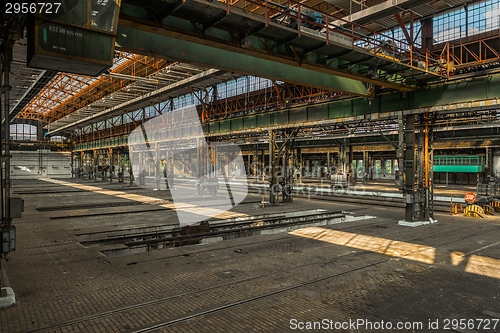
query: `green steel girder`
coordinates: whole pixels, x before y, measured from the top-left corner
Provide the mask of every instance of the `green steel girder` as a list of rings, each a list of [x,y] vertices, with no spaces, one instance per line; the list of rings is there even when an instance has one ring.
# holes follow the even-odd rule
[[[500,104],[500,75],[481,78],[442,85],[438,85],[408,93],[395,93],[376,96],[370,104],[367,100],[362,98],[341,100],[315,105],[298,107],[270,112],[211,122],[203,124],[205,133],[212,134],[236,133],[277,126],[310,126],[319,122],[331,122],[361,119],[367,119],[386,118],[399,112],[412,113],[435,112],[463,112],[473,108],[497,108]]]
[[[394,93],[376,96],[370,105],[365,98],[348,99],[263,113],[247,115],[230,119],[207,122],[202,124],[204,132],[207,136],[213,136],[261,131],[271,128],[280,127],[280,128],[297,126],[306,127],[321,123],[327,124],[343,121],[358,121],[362,119],[386,119],[402,112],[406,114],[429,112],[458,113],[467,112],[473,109],[498,109],[500,105],[500,74],[497,75],[432,86],[427,89],[418,90],[407,94],[403,97],[403,93]],[[487,137],[496,138],[500,136],[500,128],[460,130],[460,136],[446,137],[444,133],[435,132],[435,140],[443,141],[454,140],[461,140],[465,137]],[[186,136],[189,136],[190,128],[186,127]],[[111,144],[127,144],[125,142]],[[178,128],[182,132],[185,128]],[[394,141],[395,137],[389,136]],[[319,143],[314,139],[314,144]],[[483,138],[481,142],[487,142]]]
[[[462,135],[458,138],[439,138],[434,136],[433,148],[436,150],[446,150],[475,148],[500,147],[500,132],[496,135],[492,136],[488,133],[483,132],[480,136],[465,131],[459,131],[468,133]],[[373,136],[357,137],[349,138],[349,142],[354,146],[356,152],[360,146],[365,150],[369,147],[374,146],[373,150],[384,151],[392,151],[396,154],[392,146],[381,136],[374,132]],[[111,147],[127,147],[127,136],[123,136],[112,139],[107,139],[86,143],[77,144],[73,147],[73,151],[84,151],[101,148],[103,149]],[[338,138],[333,139],[313,140],[297,140],[295,144],[295,148],[323,148],[324,150],[335,148],[338,142]],[[250,143],[240,143],[241,147],[251,147],[257,149],[268,149],[268,143],[252,142]],[[387,135],[392,142],[397,142],[399,136],[395,135]]]
[[[235,13],[239,8],[232,8],[230,13],[226,11],[224,4],[199,1],[177,1],[180,7],[187,7],[196,6],[200,11],[203,6],[204,13],[197,12],[193,18],[185,12],[179,15],[170,11],[174,1],[159,2],[155,0],[138,1],[134,0],[127,0],[121,5],[119,25],[131,27],[194,43],[249,55],[254,58],[259,58],[292,65],[296,67],[306,68],[316,72],[322,72],[360,81],[391,89],[403,91],[411,91],[415,89],[415,85],[402,82],[400,76],[395,80],[386,80],[394,76],[384,74],[377,78],[370,75],[361,74],[380,63],[364,64],[356,64],[362,60],[354,60],[361,56],[364,60],[378,58],[364,49],[355,51],[349,42],[344,41],[337,44],[314,37],[314,29],[312,34],[283,26],[271,21],[266,24],[262,16],[240,10]],[[350,61],[352,65],[346,70],[337,67],[336,62],[325,64],[324,57],[331,57],[336,58],[347,54],[356,54],[355,58]],[[243,48],[240,44],[244,37],[252,39],[251,47]],[[214,27],[215,23],[229,20],[230,24],[223,24],[223,28]],[[337,49],[333,56],[331,47],[327,52],[323,48],[336,44]],[[427,72],[428,76],[436,78],[441,77],[432,72]],[[403,63],[396,61],[393,65],[403,66],[407,69]],[[425,71],[416,68],[412,68],[422,75]],[[268,42],[262,44],[261,39]],[[379,60],[388,61],[384,58]],[[210,21],[206,19],[211,16]],[[232,28],[228,26],[235,24]],[[301,82],[308,85],[306,81]]]
[[[366,96],[367,90],[364,84],[357,80],[337,76],[330,70],[326,68],[322,69],[299,67],[291,63],[283,63],[271,60],[258,58],[245,54],[175,38],[162,35],[160,29],[155,33],[147,26],[121,20],[118,30],[117,49],[133,53],[164,57],[175,61],[200,64],[204,66],[217,68],[233,72],[257,76],[299,84],[361,96]]]

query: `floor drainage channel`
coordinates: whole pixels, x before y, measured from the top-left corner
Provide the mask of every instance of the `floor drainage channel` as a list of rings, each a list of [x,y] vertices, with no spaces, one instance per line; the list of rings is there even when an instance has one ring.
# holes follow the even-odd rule
[[[96,239],[88,240],[88,237],[82,237],[88,241],[79,241],[86,247],[97,247],[99,251],[107,257],[117,257],[167,248],[199,244],[208,244],[230,239],[260,235],[282,233],[306,227],[328,225],[375,218],[371,216],[342,211],[330,212],[323,210],[307,210],[295,212],[262,215],[226,220],[211,220],[203,222],[196,226],[189,226],[181,228],[174,226],[166,226],[160,230],[140,234],[134,233],[130,236],[124,235],[102,239]]]

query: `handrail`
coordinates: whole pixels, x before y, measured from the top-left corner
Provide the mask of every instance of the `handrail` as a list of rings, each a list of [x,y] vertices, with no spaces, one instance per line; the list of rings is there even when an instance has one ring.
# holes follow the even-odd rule
[[[282,15],[289,20],[295,20],[297,27],[299,37],[305,28],[313,29],[324,34],[325,42],[327,44],[331,43],[330,33],[335,33],[347,37],[351,39],[351,47],[366,51],[378,56],[407,65],[416,69],[423,70],[446,77],[450,74],[449,67],[439,58],[435,59],[429,51],[422,53],[417,51],[411,44],[406,41],[396,39],[391,36],[380,33],[353,22],[340,18],[334,17],[327,13],[314,8],[295,0],[288,1],[288,6],[281,5],[268,0],[248,0],[244,3],[256,5],[252,12],[262,9],[265,19],[265,25],[268,26],[269,20]],[[311,21],[306,15],[309,13],[316,13],[321,15],[321,21]],[[230,0],[220,0],[228,5],[227,10],[229,15],[232,6],[238,8],[236,0],[232,5]],[[329,22],[342,21],[341,25],[334,25]],[[345,29],[342,25],[349,25],[351,29]]]

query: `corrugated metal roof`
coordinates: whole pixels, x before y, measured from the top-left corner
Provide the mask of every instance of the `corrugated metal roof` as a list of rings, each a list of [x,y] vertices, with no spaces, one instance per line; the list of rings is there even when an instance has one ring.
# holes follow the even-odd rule
[[[437,9],[429,4],[427,3],[415,7],[410,10],[421,17],[426,17],[434,14],[438,12],[438,9]]]
[[[348,12],[355,13],[366,7],[362,7],[358,2],[350,0],[327,0],[325,1],[339,8],[341,8],[345,10]]]

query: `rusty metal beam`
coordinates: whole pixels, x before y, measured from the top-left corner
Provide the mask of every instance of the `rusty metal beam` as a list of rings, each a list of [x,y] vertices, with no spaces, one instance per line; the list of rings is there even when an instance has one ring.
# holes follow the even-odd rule
[[[403,34],[404,34],[407,41],[410,46],[413,46],[413,42],[412,38],[406,28],[406,26],[404,23],[401,13],[395,13],[394,16],[396,19],[399,25],[402,30]]]

